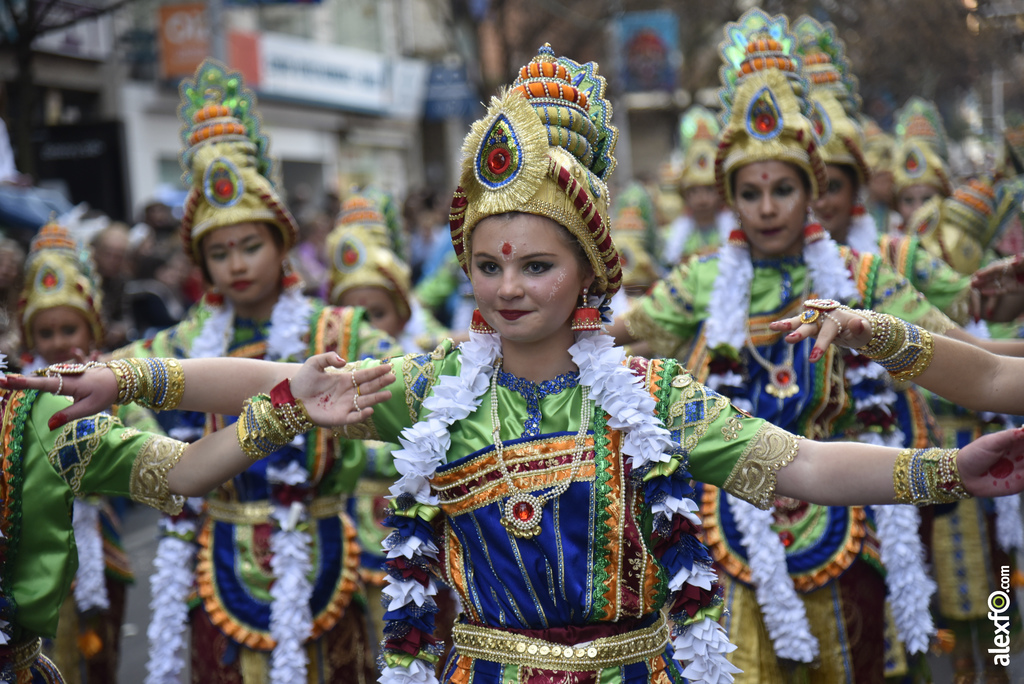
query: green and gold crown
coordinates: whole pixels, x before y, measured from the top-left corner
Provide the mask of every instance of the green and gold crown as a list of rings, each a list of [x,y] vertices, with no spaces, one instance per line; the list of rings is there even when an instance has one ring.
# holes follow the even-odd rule
[[[908,223],[908,231],[919,235],[923,247],[964,275],[971,275],[982,266],[987,252],[1021,210],[1021,203],[1024,198],[1024,180],[1008,179],[993,185],[989,179],[975,179],[959,186],[948,198],[934,197],[915,212]]]
[[[940,113],[934,103],[914,96],[897,112],[895,128],[896,144],[893,157],[894,190],[897,194],[908,187],[921,184],[935,187],[943,197],[948,197],[952,190],[949,178],[948,160],[948,141]]]
[[[711,186],[715,185],[714,164],[720,127],[714,113],[700,105],[692,105],[680,119],[680,138],[683,155],[683,166],[680,183],[683,188],[699,186]]]
[[[454,195],[449,218],[453,245],[462,268],[468,273],[472,231],[479,221],[489,216],[511,212],[522,212],[548,217],[567,228],[582,244],[596,276],[591,293],[612,295],[620,287],[621,275],[618,253],[610,235],[608,179],[615,166],[614,149],[619,132],[611,123],[611,106],[605,96],[606,84],[595,63],[580,64],[566,57],[557,57],[547,44],[530,63],[523,67],[512,87],[492,99],[486,116],[474,123],[463,145],[464,160],[460,184]]]
[[[51,220],[33,237],[26,263],[25,282],[18,305],[20,321],[26,348],[30,350],[36,345],[32,335],[32,322],[36,315],[42,311],[60,306],[67,306],[81,313],[87,322],[94,344],[98,347],[102,345],[104,338],[104,330],[101,315],[102,299],[93,264],[87,249],[77,241],[67,229]]]
[[[262,133],[254,95],[244,84],[241,74],[228,71],[221,63],[207,59],[198,69],[194,79],[183,81],[180,87],[181,102],[178,112],[183,126],[181,132],[183,151],[181,157],[184,181],[191,186],[185,203],[181,229],[186,250],[198,264],[200,260],[200,245],[204,236],[218,228],[247,222],[268,223],[280,231],[286,251],[295,244],[298,232],[294,219],[280,200],[273,183],[273,164],[268,152],[268,138]]]
[[[852,73],[843,42],[837,37],[835,26],[828,22],[823,24],[807,16],[802,16],[794,23],[793,30],[797,40],[797,49],[803,60],[804,72],[810,87],[809,95],[812,104],[811,117],[819,142],[819,153],[826,164],[846,165],[853,168],[860,183],[865,183],[870,175],[870,169],[863,155],[865,141],[862,129],[856,118],[861,103],[857,79]]]
[[[825,167],[817,148],[817,141],[810,118],[811,109],[806,96],[809,87],[804,77],[801,58],[796,51],[796,40],[788,28],[788,19],[783,15],[771,17],[759,9],[750,9],[736,23],[730,22],[724,28],[725,40],[719,45],[723,64],[720,69],[723,130],[720,135],[715,168],[716,184],[726,203],[733,204],[732,174],[741,167],[759,161],[781,161],[794,164],[805,172],[810,184],[812,197],[817,197],[827,178]]]

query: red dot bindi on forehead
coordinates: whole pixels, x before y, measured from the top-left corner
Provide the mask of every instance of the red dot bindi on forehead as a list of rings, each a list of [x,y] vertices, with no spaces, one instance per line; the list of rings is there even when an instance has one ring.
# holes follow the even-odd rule
[[[769,179],[769,175],[766,173],[762,173],[761,177],[762,179],[762,180],[766,181]]]
[[[227,243],[227,247],[229,248],[233,248],[235,247],[237,243],[233,240],[229,240]]]
[[[501,247],[501,253],[506,256],[510,254],[513,249],[512,245],[508,242],[504,242]]]

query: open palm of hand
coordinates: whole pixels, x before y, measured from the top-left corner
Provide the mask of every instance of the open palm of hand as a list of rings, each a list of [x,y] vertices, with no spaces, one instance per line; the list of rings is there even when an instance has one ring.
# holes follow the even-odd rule
[[[974,496],[993,497],[1020,493],[1024,488],[1024,427],[985,435],[960,450],[957,460],[957,465],[966,490]]]
[[[353,371],[340,370],[346,363],[335,353],[326,353],[309,358],[290,381],[290,386],[293,396],[302,401],[311,420],[322,427],[336,427],[360,422],[372,415],[372,406],[391,398],[390,390],[384,389],[396,380],[390,365],[385,364]]]

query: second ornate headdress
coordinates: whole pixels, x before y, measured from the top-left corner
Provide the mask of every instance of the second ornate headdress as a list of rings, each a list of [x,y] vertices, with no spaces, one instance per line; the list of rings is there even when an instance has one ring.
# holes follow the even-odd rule
[[[921,245],[935,256],[942,259],[962,274],[970,275],[982,266],[987,251],[1003,232],[1009,223],[1019,213],[1024,195],[1024,180],[1004,180],[993,186],[988,180],[972,180],[956,188],[952,195],[946,198],[936,197],[922,205],[913,215],[908,223],[909,231],[920,235]]]
[[[683,164],[680,184],[683,189],[699,186],[711,186],[715,185],[714,164],[720,127],[715,115],[708,109],[700,105],[693,105],[685,112],[680,121],[680,138],[683,155]]]
[[[557,57],[547,44],[530,63],[522,68],[511,88],[492,100],[486,116],[474,123],[464,143],[462,175],[451,206],[450,221],[451,237],[460,265],[469,274],[471,235],[480,219],[514,211],[549,217],[568,229],[582,245],[596,276],[591,293],[612,295],[620,287],[621,273],[618,253],[610,235],[608,179],[615,165],[614,150],[619,131],[611,125],[611,105],[605,97],[606,84],[595,63],[579,64],[565,57]]]
[[[793,30],[797,40],[799,53],[803,59],[803,69],[810,87],[809,96],[812,103],[811,119],[819,140],[819,153],[826,164],[845,165],[853,168],[861,185],[868,181],[870,170],[863,154],[864,134],[856,118],[860,105],[857,79],[852,73],[843,42],[837,37],[835,27],[830,23],[822,24],[808,16],[802,16],[794,23]]]
[[[732,176],[742,166],[761,161],[780,161],[794,164],[807,175],[812,197],[817,197],[827,178],[825,168],[817,149],[817,142],[809,116],[811,112],[806,96],[807,88],[794,36],[789,32],[787,18],[782,15],[771,17],[759,9],[747,10],[738,22],[725,25],[725,39],[719,48],[724,63],[720,70],[722,86],[719,91],[725,126],[720,136],[715,169],[716,184],[726,203],[734,204]]]
[[[896,115],[895,131],[897,139],[893,160],[894,192],[898,194],[903,190],[914,185],[928,185],[934,187],[946,198],[952,192],[947,161],[948,142],[941,116],[934,103],[918,97],[912,97]]]
[[[36,344],[32,336],[32,321],[39,312],[59,306],[67,306],[82,314],[88,324],[94,342],[98,347],[104,341],[104,332],[101,314],[101,294],[96,282],[94,268],[88,252],[67,229],[51,221],[39,231],[32,241],[26,263],[25,284],[19,302],[18,311],[26,347],[31,350]]]
[[[269,140],[262,132],[253,93],[245,87],[241,75],[212,60],[207,60],[199,67],[193,80],[182,82],[179,115],[183,125],[182,131],[184,180],[191,186],[185,202],[181,230],[186,252],[199,264],[201,239],[214,229],[246,222],[268,223],[281,233],[284,250],[288,250],[295,244],[298,232],[295,221],[280,199],[271,180],[273,165],[268,153]]]

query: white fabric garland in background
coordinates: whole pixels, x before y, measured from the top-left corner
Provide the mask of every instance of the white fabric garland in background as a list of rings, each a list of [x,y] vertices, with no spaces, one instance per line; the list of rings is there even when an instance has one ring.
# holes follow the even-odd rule
[[[878,231],[873,217],[866,212],[852,217],[846,243],[852,249],[861,254],[879,254]]]
[[[76,576],[74,595],[78,611],[83,613],[93,609],[105,610],[109,608],[109,601],[105,581],[105,566],[102,536],[100,530],[99,505],[75,498],[73,505],[73,528],[78,554],[79,566]]]
[[[773,512],[762,510],[727,493],[726,498],[735,518],[737,527],[741,534],[741,541],[748,554],[752,583],[777,657],[803,663],[811,663],[819,654],[819,643],[811,632],[804,603],[797,593],[786,564],[785,549],[778,535],[772,528]]]
[[[159,539],[150,586],[151,596],[150,600],[151,618],[147,629],[148,653],[146,684],[180,684],[185,662],[182,652],[186,650],[185,635],[188,623],[188,597],[193,584],[195,544],[187,539],[193,539],[197,530],[197,521],[193,518],[174,519],[165,515],[159,523],[163,536]],[[201,509],[203,502],[202,498],[189,498],[186,503],[186,511],[193,515]]]

